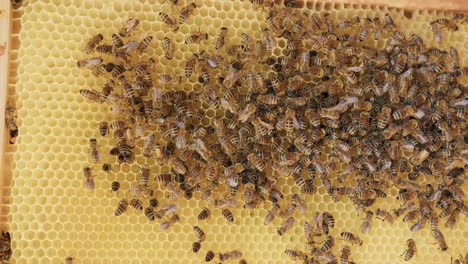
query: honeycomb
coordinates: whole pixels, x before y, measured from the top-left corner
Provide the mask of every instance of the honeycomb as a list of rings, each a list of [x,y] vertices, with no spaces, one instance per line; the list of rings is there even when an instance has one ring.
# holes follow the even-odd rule
[[[315,195],[308,197],[309,210],[305,215],[295,214],[297,224],[283,236],[277,236],[276,229],[283,219],[276,218],[272,224],[263,226],[263,220],[268,212],[267,206],[252,210],[232,209],[235,221],[231,224],[223,218],[220,210],[212,210],[212,217],[205,221],[197,221],[197,215],[208,203],[200,199],[198,192],[191,200],[182,199],[175,202],[179,207],[180,222],[166,231],[159,231],[157,223],[148,221],[140,212],[129,210],[118,218],[113,215],[120,198],[131,197],[126,192],[139,172],[138,164],[123,165],[118,172],[111,172],[109,176],[97,171],[95,192],[86,192],[82,186],[82,168],[89,165],[88,139],[97,136],[97,123],[108,118],[108,106],[87,101],[79,95],[78,89],[101,87],[106,79],[93,77],[90,72],[76,68],[76,61],[83,58],[83,45],[88,38],[99,33],[108,37],[132,16],[141,20],[137,33],[143,36],[150,31],[155,39],[146,51],[160,63],[163,70],[182,74],[185,60],[193,53],[204,49],[203,45],[183,45],[185,38],[191,33],[200,30],[215,38],[221,26],[229,28],[232,42],[240,42],[242,32],[257,38],[266,14],[247,1],[204,0],[178,32],[173,33],[159,20],[158,11],[170,13],[178,7],[171,6],[170,1],[158,1],[30,0],[12,12],[13,31],[10,58],[9,101],[15,102],[18,113],[19,136],[15,145],[7,146],[5,157],[11,168],[12,188],[2,188],[3,197],[11,197],[8,227],[12,235],[13,263],[62,263],[67,256],[75,257],[77,263],[201,263],[207,251],[222,252],[239,249],[248,263],[293,263],[283,252],[287,249],[307,250],[302,228],[304,221],[310,221],[314,211],[327,211],[336,217],[336,225],[330,233],[337,237],[341,231],[357,232],[364,242],[362,246],[351,246],[351,259],[357,263],[402,263],[406,239],[413,238],[417,246],[417,253],[410,263],[450,263],[450,257],[464,254],[468,227],[463,216],[452,230],[442,229],[450,249],[443,253],[437,250],[428,228],[415,233],[410,232],[408,223],[396,221],[391,225],[374,218],[371,232],[363,235],[357,231],[365,215],[357,213],[354,206],[345,199],[334,203],[321,185]],[[349,18],[353,16],[381,16],[388,12],[405,33],[416,33],[424,39],[425,43],[445,49],[453,45],[462,56],[461,65],[468,65],[468,57],[464,55],[467,45],[466,33],[468,25],[464,24],[457,32],[451,33],[440,45],[434,42],[429,22],[446,14],[429,11],[407,11],[376,7],[316,2],[310,2],[303,8],[309,12],[328,12],[334,18]],[[194,222],[205,231],[207,238],[198,254],[191,252]],[[171,36],[177,47],[173,60],[169,61],[164,58],[161,41],[166,36]],[[280,190],[286,194],[297,191],[293,179],[279,181]],[[393,198],[389,198],[375,206],[388,210],[398,207],[399,203]],[[186,91],[201,91],[201,85],[188,82],[179,87]],[[153,173],[169,172],[170,166],[151,164]],[[110,193],[110,183],[115,180],[121,182],[121,192]],[[202,121],[209,124],[212,118],[220,114],[207,108],[207,118]],[[99,145],[110,146],[105,138],[99,138]],[[383,40],[373,44],[383,48],[386,44]],[[281,47],[272,51],[277,55],[282,53]],[[157,197],[163,197],[163,192],[156,192]]]

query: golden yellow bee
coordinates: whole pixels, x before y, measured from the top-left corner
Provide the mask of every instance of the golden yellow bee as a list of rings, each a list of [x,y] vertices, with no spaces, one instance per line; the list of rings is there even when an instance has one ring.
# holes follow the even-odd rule
[[[130,18],[123,26],[119,32],[119,35],[123,37],[125,37],[129,35],[138,25],[140,22],[139,20],[134,18]]]
[[[277,230],[277,233],[281,236],[288,230],[292,227],[295,221],[296,220],[292,217],[289,217],[288,219],[283,222]]]

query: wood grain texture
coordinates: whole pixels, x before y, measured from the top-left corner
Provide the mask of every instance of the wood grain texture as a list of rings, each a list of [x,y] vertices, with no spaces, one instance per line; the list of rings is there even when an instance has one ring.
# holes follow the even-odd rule
[[[0,45],[4,45],[6,42],[6,49],[0,57],[0,122],[0,160],[1,164],[0,166],[1,178],[4,175],[3,170],[4,159],[3,154],[5,149],[5,145],[8,141],[4,119],[5,115],[5,111],[7,94],[7,85],[8,63],[9,38],[10,32],[10,6],[9,1],[0,1]]]
[[[8,222],[9,206],[10,202],[9,197],[9,191],[7,195],[5,191],[10,189],[11,181],[11,174],[9,166],[7,164],[4,153],[9,140],[8,135],[6,132],[5,113],[5,109],[7,102],[6,97],[7,99],[8,54],[10,41],[10,1],[0,1],[0,45],[4,45],[6,42],[6,49],[2,55],[0,55],[0,197],[3,201],[0,205],[0,230],[8,230]]]
[[[339,3],[354,4],[369,5],[380,6],[384,6],[398,8],[402,9],[419,10],[432,10],[445,11],[464,12],[468,12],[468,0],[324,0],[318,2],[326,2]]]

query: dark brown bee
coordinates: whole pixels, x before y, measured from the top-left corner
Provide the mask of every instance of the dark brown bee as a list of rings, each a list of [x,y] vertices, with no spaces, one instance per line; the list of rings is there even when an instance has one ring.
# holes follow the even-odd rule
[[[122,199],[119,203],[116,210],[115,211],[115,216],[119,216],[126,211],[127,207],[128,207],[128,203],[126,199]]]
[[[105,162],[102,166],[102,171],[106,173],[109,173],[112,169],[111,165],[106,163]]]
[[[153,207],[148,207],[146,208],[145,208],[144,212],[145,216],[149,219],[147,220],[154,221],[155,219],[155,213],[153,209]]]
[[[106,122],[100,122],[98,125],[99,132],[101,136],[105,136],[108,132],[108,123]]]
[[[199,214],[197,218],[199,219],[197,220],[204,220],[210,217],[211,213],[209,209],[205,207]]]
[[[200,250],[201,246],[201,243],[199,242],[194,242],[192,245],[192,250],[195,254],[196,253]]]
[[[149,200],[149,207],[154,208],[158,206],[158,200],[155,198],[153,198]]]
[[[130,200],[129,204],[137,210],[141,211],[143,210],[143,206],[141,200],[134,198]]]
[[[223,217],[225,217],[229,222],[233,222],[234,220],[233,214],[232,214],[230,210],[226,209],[223,209],[222,212]]]
[[[331,228],[333,228],[335,225],[335,220],[333,216],[329,213],[328,212],[324,212],[323,215],[323,219],[324,223],[325,223]]]
[[[215,255],[213,251],[211,251],[211,250],[207,252],[205,256],[205,261],[207,262],[211,262],[209,261],[213,260]]]
[[[119,76],[126,71],[125,67],[121,64],[117,64],[112,70],[111,73],[112,77],[117,77]],[[129,87],[131,87],[130,85]]]
[[[120,183],[117,181],[115,181],[111,183],[111,190],[114,192],[118,191],[120,187]]]
[[[328,235],[323,243],[322,241],[321,250],[324,251],[329,251],[334,245],[334,241],[333,237],[329,236]]]

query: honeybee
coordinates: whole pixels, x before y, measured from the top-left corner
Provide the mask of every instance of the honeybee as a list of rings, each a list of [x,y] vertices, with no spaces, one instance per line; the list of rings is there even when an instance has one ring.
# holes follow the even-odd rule
[[[123,37],[130,35],[131,31],[133,31],[138,25],[140,21],[138,19],[130,18],[123,26],[119,32],[119,35]]]
[[[420,214],[420,210],[418,209],[410,211],[404,216],[405,217],[401,220],[404,222],[410,221],[413,222],[417,219],[419,218]]]
[[[279,211],[279,205],[278,207],[275,203],[272,208],[265,217],[264,221],[264,225],[267,225],[271,223],[274,219],[275,218]]]
[[[173,58],[175,50],[175,46],[174,45],[169,38],[165,37],[164,37],[163,41],[164,51],[165,57],[170,60]]]
[[[299,211],[303,214],[304,214],[308,211],[308,207],[306,202],[302,199],[300,197],[298,194],[293,194],[292,196],[292,200],[297,204]]]
[[[362,233],[366,233],[370,232],[372,224],[373,211],[366,211],[366,215],[360,227],[360,229]]]
[[[222,212],[223,217],[230,222],[233,222],[234,220],[234,219],[233,215],[231,211],[227,209],[223,209]]]
[[[197,33],[191,35],[185,40],[185,44],[196,44],[200,43],[200,42],[208,39],[208,33],[201,32],[197,32]]]
[[[361,246],[363,243],[361,239],[356,235],[350,232],[341,232],[340,235],[342,238],[343,239],[347,241],[353,243],[351,244],[356,244]]]
[[[453,228],[457,222],[458,216],[461,210],[459,208],[455,208],[457,209],[454,209],[447,220],[445,224],[445,227],[449,228]]]
[[[385,22],[384,27],[386,30],[389,26],[390,27],[393,29],[393,28],[397,26],[395,24],[393,20],[393,19],[390,14],[386,13],[388,14],[385,14],[384,19]]]
[[[194,2],[192,2],[183,7],[180,12],[179,23],[182,24],[193,14],[193,12],[197,6],[196,5]]]
[[[340,262],[341,264],[350,263],[348,259],[349,259],[350,253],[351,251],[349,246],[344,246],[341,251],[340,260]]]
[[[132,199],[131,199],[129,203],[131,206],[137,210],[141,211],[143,210],[143,206],[141,200],[134,198]]]
[[[424,215],[424,216],[419,219],[419,221],[414,224],[410,227],[410,231],[415,232],[420,230],[424,227],[426,223],[429,219],[428,217]]]
[[[97,149],[97,140],[94,138],[92,138],[88,141],[90,142],[91,156],[93,162],[96,163],[98,162],[100,157],[99,153]]]
[[[211,214],[211,211],[207,208],[206,207],[202,209],[202,210],[199,214],[197,218],[199,219],[197,220],[204,220],[209,218]]]
[[[89,54],[89,53],[93,52],[96,46],[104,39],[102,35],[103,34],[97,34],[89,39],[87,43],[85,48],[85,52]]]
[[[112,38],[114,45],[114,49],[117,50],[121,48],[121,47],[125,45],[124,44],[121,38],[116,34],[112,34]]]
[[[169,229],[170,227],[180,220],[179,216],[176,214],[175,214],[172,216],[166,221],[160,224],[159,229],[161,231]]]
[[[431,230],[434,237],[439,245],[439,249],[442,251],[446,251],[448,248],[447,243],[446,245],[445,239],[442,233],[439,229],[436,228]]]
[[[120,216],[121,214],[125,212],[128,206],[128,201],[126,199],[122,199],[119,203],[116,210],[115,211],[114,215],[116,216]]]
[[[321,249],[323,251],[328,251],[333,247],[335,243],[333,237],[329,236],[327,236],[325,240],[322,242]]]
[[[6,107],[5,112],[5,119],[7,127],[9,131],[9,135],[10,137],[9,142],[10,144],[14,144],[18,135],[19,131],[18,127],[16,123],[16,109],[12,107]]]
[[[237,203],[237,200],[225,198],[221,199],[215,199],[214,202],[215,207],[224,208],[228,208],[235,207]]]
[[[159,12],[159,15],[160,19],[174,31],[177,31],[179,28],[177,21],[174,17],[168,14],[163,12]]]
[[[289,217],[288,219],[283,222],[277,230],[277,233],[281,236],[292,227],[295,221],[296,220],[292,217]]]
[[[180,76],[176,74],[168,73],[164,73],[166,74],[160,74],[158,77],[158,81],[162,84],[181,84],[183,80],[182,76]]]
[[[197,226],[194,226],[194,232],[199,242],[202,242],[206,240],[206,236],[203,230]]]
[[[149,206],[144,209],[144,214],[147,218],[148,220],[153,221],[155,220],[155,213],[153,209],[155,207]]]
[[[448,29],[452,31],[457,31],[458,29],[458,25],[453,21],[448,19],[442,18],[429,22],[431,26],[441,25]]]
[[[175,212],[178,208],[178,206],[173,204],[167,204],[163,206],[162,206],[160,210],[159,211],[155,213],[155,216],[160,219],[165,216]]]
[[[201,243],[197,241],[195,242],[193,242],[192,246],[192,250],[195,254],[196,253],[199,251],[201,247]]]
[[[416,242],[414,242],[414,240],[410,238],[411,239],[406,240],[406,244],[407,248],[403,254],[401,255],[405,255],[405,261],[407,261],[411,259],[416,253]]]
[[[10,258],[12,253],[11,248],[11,237],[9,232],[2,232],[2,235],[0,241],[0,260],[2,260],[3,261],[1,262],[10,263],[8,262]]]
[[[142,55],[144,51],[150,44],[153,38],[153,36],[147,36],[140,42],[138,44],[136,48],[137,54]]]
[[[92,168],[86,167],[83,170],[83,183],[85,188],[90,192],[94,190],[94,186],[95,186],[93,177],[91,169]]]
[[[293,260],[304,260],[306,258],[306,254],[304,252],[297,250],[287,249],[283,252]]]
[[[391,224],[393,223],[393,218],[392,214],[386,211],[381,209],[377,209],[375,213],[376,213],[377,217],[381,217],[381,219]]]
[[[86,67],[88,68],[92,68],[97,67],[102,63],[103,59],[100,57],[92,57],[94,58],[79,60],[77,62],[77,66],[80,68]]]
[[[312,254],[318,258],[320,260],[325,261],[328,263],[332,262],[330,263],[336,262],[336,258],[335,255],[329,252],[326,252],[322,251],[317,247],[313,247],[311,251],[311,255]],[[347,263],[347,259],[346,262],[340,262],[343,264],[343,263]]]
[[[243,253],[238,250],[234,250],[232,251],[227,252],[223,253],[220,253],[219,256],[220,261],[225,261],[237,259],[242,257]]]
[[[214,259],[215,255],[213,251],[212,252],[211,250],[207,252],[205,256],[205,261],[208,262],[209,262]]]

